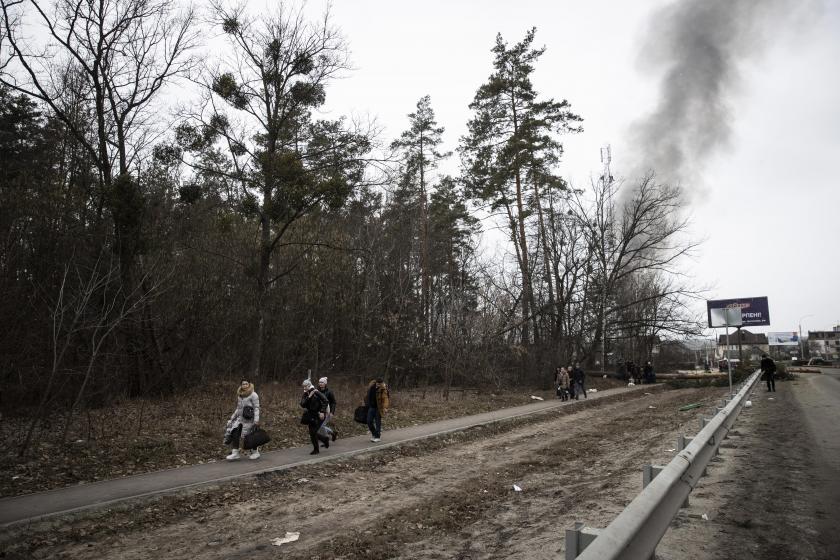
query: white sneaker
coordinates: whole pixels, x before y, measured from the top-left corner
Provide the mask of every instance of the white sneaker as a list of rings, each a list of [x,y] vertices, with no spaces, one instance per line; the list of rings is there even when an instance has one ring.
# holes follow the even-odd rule
[[[371,441],[374,442],[380,442],[381,440],[381,438],[372,438]]]
[[[238,449],[233,449],[231,453],[227,457],[226,455],[226,460],[231,461],[239,460],[240,458],[240,453]]]
[[[249,456],[249,459],[254,460],[259,459],[261,455],[259,451],[255,449],[255,450],[252,451]]]

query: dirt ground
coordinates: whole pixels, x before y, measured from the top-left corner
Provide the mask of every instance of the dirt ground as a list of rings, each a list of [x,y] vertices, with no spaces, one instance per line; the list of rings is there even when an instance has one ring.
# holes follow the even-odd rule
[[[177,495],[159,497],[0,532],[0,558],[113,559],[171,558],[176,559],[360,559],[364,558],[439,559],[562,559],[566,529],[577,521],[604,528],[640,492],[642,464],[665,464],[672,459],[677,435],[696,433],[699,419],[726,391],[721,388],[690,388],[646,394],[640,390],[614,402],[582,402],[550,412],[352,458],[246,478]],[[840,506],[840,423],[836,423],[840,379],[805,374],[794,380],[777,383],[777,393],[765,393],[762,383],[753,394],[753,407],[744,410],[690,499],[690,506],[679,513],[657,549],[657,560],[743,559],[760,560],[828,560],[840,557]],[[299,539],[276,546],[272,541],[299,532]],[[680,405],[702,401],[702,407],[680,413]]]
[[[565,529],[580,520],[591,526],[606,526],[641,489],[641,467],[646,463],[666,463],[672,459],[677,435],[696,432],[699,416],[725,393],[719,388],[673,390],[648,394],[637,390],[624,401],[582,403],[523,420],[481,428],[363,456],[247,478],[177,496],[169,496],[8,531],[0,535],[0,549],[6,549],[6,558],[93,558],[138,559],[150,557],[228,559],[242,558],[353,559],[369,558],[456,559],[502,558],[537,559],[563,557]],[[301,533],[298,540],[277,546],[272,542],[290,532]],[[709,406],[680,413],[679,406],[700,401]]]

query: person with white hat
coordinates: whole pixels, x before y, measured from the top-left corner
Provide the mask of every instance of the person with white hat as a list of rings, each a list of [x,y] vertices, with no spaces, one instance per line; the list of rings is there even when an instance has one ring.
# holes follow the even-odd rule
[[[319,432],[330,437],[333,442],[337,439],[337,429],[334,427],[328,427],[328,423],[332,420],[336,412],[337,401],[333,392],[327,385],[328,381],[328,377],[321,377],[318,381],[318,389],[326,398],[328,402],[328,409],[324,420],[319,429]]]
[[[313,455],[320,452],[319,445],[319,441],[323,443],[324,447],[328,448],[330,440],[327,436],[317,433],[322,422],[326,418],[326,414],[328,407],[328,402],[325,396],[321,392],[317,390],[309,379],[305,379],[302,384],[303,388],[303,395],[300,402],[300,406],[305,409],[301,419],[301,424],[307,425],[311,442],[313,446],[313,451],[309,453]]]

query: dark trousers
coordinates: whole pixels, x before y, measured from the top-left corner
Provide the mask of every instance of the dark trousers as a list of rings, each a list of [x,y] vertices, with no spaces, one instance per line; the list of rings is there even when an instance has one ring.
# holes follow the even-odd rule
[[[775,389],[774,374],[770,373],[771,374],[766,374],[766,380],[768,392],[769,391],[775,392]]]
[[[381,438],[381,416],[377,408],[368,408],[367,423],[369,429],[373,438]]]
[[[319,435],[318,432],[319,427],[319,423],[309,423],[308,426],[310,440],[315,450],[319,450],[319,441],[324,442],[328,442],[329,440],[328,436]]]

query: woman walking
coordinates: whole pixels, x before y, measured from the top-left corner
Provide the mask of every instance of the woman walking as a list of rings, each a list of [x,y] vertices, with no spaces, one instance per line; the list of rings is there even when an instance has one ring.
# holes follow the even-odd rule
[[[238,460],[244,452],[244,444],[245,436],[249,434],[259,425],[260,415],[260,404],[258,395],[254,390],[254,385],[243,379],[237,391],[237,405],[226,426],[225,441],[232,445],[232,452],[225,458],[230,461]],[[260,455],[259,449],[255,449],[249,455],[249,459],[258,459]]]
[[[319,453],[319,441],[324,444],[324,448],[328,448],[330,443],[330,438],[324,435],[318,433],[319,428],[326,415],[328,408],[328,402],[325,396],[321,392],[317,390],[309,379],[303,380],[303,395],[300,402],[300,406],[305,409],[301,418],[301,424],[307,425],[311,442],[313,446],[313,451],[309,453],[312,455]]]
[[[558,392],[562,401],[565,401],[569,399],[569,390],[570,380],[568,372],[565,367],[560,367],[557,376]]]

